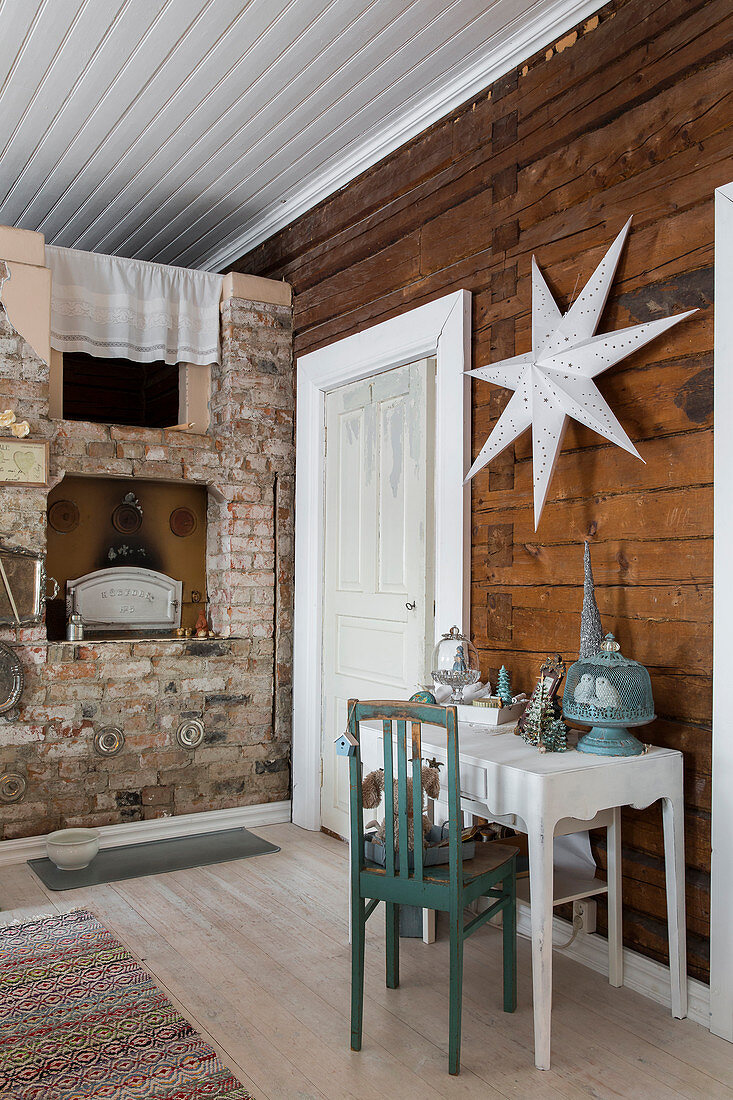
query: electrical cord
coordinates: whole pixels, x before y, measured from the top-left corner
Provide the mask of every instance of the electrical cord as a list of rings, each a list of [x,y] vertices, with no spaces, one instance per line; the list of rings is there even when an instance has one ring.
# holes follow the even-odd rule
[[[579,912],[574,915],[572,924],[573,930],[571,937],[566,943],[560,944],[553,944],[553,947],[562,950],[568,949],[572,945],[582,928],[583,921],[582,914]]]

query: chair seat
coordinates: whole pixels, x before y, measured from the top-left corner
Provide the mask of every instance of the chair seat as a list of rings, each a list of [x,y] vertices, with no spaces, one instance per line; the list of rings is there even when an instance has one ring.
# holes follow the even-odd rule
[[[500,844],[493,842],[477,843],[475,858],[463,861],[464,883],[472,882],[481,875],[497,869],[519,853],[519,849],[515,846]]]
[[[463,861],[463,877],[464,885],[471,883],[483,875],[497,870],[519,852],[519,848],[493,842],[476,844],[476,854],[472,859]],[[425,868],[423,875],[424,881],[448,885],[449,870],[447,865],[434,865]],[[365,869],[380,874],[385,874],[385,869],[383,865],[365,860]]]

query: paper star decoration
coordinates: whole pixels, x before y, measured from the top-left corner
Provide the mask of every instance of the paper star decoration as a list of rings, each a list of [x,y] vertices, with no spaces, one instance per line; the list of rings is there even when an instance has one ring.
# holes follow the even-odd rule
[[[532,426],[535,531],[539,523],[568,418],[572,417],[635,456],[642,458],[592,380],[697,310],[603,334],[594,335],[604,308],[631,222],[630,218],[567,313],[561,313],[533,256],[532,261],[532,351],[494,364],[470,370],[468,374],[515,391],[468,473],[466,482],[515,440],[528,427]]]

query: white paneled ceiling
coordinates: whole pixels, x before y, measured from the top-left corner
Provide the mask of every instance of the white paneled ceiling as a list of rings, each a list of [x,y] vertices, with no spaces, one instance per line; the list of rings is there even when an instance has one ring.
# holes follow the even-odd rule
[[[0,223],[43,231],[49,243],[194,267],[222,268],[596,9],[601,0],[0,0]]]

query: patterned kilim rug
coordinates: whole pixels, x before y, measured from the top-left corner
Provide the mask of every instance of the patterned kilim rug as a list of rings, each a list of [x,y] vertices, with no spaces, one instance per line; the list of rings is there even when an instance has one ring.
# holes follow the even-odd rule
[[[156,986],[151,977],[89,912],[78,911],[0,928],[0,1100],[205,1100],[247,1100],[251,1096],[224,1066],[212,1048],[200,1037]]]

